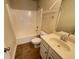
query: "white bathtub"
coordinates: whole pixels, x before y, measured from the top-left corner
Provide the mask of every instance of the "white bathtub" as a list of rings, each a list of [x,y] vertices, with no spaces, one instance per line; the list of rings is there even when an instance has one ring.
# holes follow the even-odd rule
[[[16,38],[17,44],[17,45],[26,43],[31,42],[32,39],[36,37],[36,34],[29,34],[31,35],[21,36],[23,37],[18,37]],[[41,31],[40,34],[43,35],[48,34],[43,31]]]

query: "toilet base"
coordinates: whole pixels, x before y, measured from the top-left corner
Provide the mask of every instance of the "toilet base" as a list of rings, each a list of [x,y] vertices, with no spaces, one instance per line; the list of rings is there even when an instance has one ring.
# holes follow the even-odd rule
[[[40,44],[36,44],[35,43],[34,48],[39,48],[40,46]]]

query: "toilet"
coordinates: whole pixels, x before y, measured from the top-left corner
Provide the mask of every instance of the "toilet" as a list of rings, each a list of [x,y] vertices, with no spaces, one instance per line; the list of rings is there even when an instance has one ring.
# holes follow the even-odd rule
[[[40,47],[41,39],[42,38],[38,38],[36,37],[31,40],[32,44],[34,44],[34,48],[39,48]],[[40,37],[43,35],[48,34],[42,31],[40,33]]]
[[[39,48],[40,46],[41,39],[39,38],[36,38],[32,39],[32,45],[33,43],[35,48]]]

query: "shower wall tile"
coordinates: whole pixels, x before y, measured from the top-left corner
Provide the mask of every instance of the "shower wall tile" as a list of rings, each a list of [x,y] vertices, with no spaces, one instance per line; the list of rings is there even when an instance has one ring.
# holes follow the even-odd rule
[[[19,37],[32,34],[35,34],[36,26],[36,11],[32,11],[24,10],[16,10],[12,9],[11,11],[12,15],[12,19],[14,23],[14,30],[16,34],[16,37]],[[29,16],[29,11],[31,14]]]

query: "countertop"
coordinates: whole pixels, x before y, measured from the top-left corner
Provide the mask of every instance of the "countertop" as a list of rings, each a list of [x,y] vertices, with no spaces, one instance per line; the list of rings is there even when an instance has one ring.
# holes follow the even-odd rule
[[[55,50],[55,52],[59,54],[63,59],[75,59],[75,43],[68,41],[64,43],[68,45],[68,47],[63,46],[65,47],[57,47],[56,45],[57,43],[52,39],[52,41],[49,39],[53,38],[57,38],[60,39],[60,37],[56,34],[49,34],[45,35],[41,36],[41,37],[51,48]],[[62,45],[63,45],[63,44],[62,43]]]

